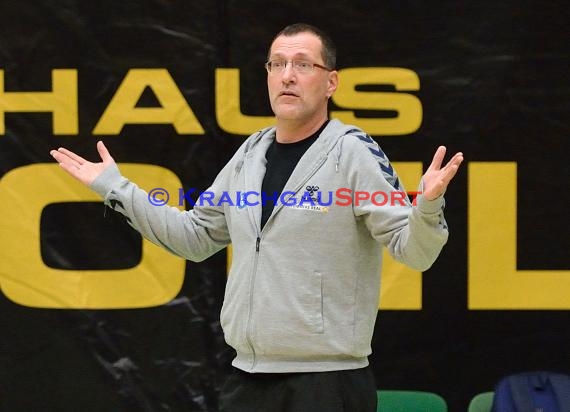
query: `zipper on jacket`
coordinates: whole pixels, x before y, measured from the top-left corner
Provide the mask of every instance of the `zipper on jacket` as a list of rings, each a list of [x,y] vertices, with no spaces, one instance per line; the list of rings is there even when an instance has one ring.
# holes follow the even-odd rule
[[[246,340],[251,349],[253,358],[251,366],[251,370],[253,370],[257,362],[255,349],[253,343],[251,339],[252,329],[253,329],[252,324],[253,307],[254,301],[253,297],[254,295],[255,281],[257,270],[259,256],[260,242],[261,240],[259,234],[256,238],[255,249],[254,261],[252,275],[250,279],[249,311],[248,316],[246,330]]]

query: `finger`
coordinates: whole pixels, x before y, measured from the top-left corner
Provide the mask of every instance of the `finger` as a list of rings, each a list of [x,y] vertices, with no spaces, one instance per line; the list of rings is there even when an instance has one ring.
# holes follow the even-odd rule
[[[442,170],[442,179],[447,185],[455,175],[459,169],[459,167],[463,160],[463,154],[459,152],[455,155],[453,157],[445,166]]]
[[[443,171],[447,168],[448,168],[454,165],[457,166],[458,166],[462,163],[463,159],[463,155],[461,152],[457,152],[443,167],[442,166],[440,170]]]
[[[68,163],[61,162],[60,161],[59,166],[76,179],[81,180],[80,176],[80,172],[79,168],[72,164]]]
[[[463,154],[460,152],[454,155],[445,166],[445,168],[450,167],[456,167],[458,168],[463,161]]]
[[[68,156],[68,155],[57,150],[51,150],[50,154],[58,163],[63,164],[67,164],[74,167],[79,167],[80,165],[77,161]]]
[[[87,162],[87,160],[86,160],[80,156],[64,148],[58,148],[57,152],[62,153],[74,161],[81,165]]]
[[[462,163],[463,159],[463,154],[462,152],[458,152],[452,157],[448,163],[449,164],[455,164],[458,166]]]
[[[58,150],[52,150],[51,149],[50,154],[55,160],[59,162],[60,160],[60,156],[63,156],[58,152],[56,151]]]
[[[456,174],[459,168],[457,164],[449,165],[449,167],[446,167],[446,169],[443,175],[442,174],[442,179],[446,187]]]
[[[102,141],[98,141],[97,144],[97,149],[100,156],[103,161],[103,163],[109,163],[114,161],[112,157]]]
[[[441,167],[441,165],[445,156],[446,151],[446,147],[444,146],[439,146],[428,169],[429,170],[439,170]]]

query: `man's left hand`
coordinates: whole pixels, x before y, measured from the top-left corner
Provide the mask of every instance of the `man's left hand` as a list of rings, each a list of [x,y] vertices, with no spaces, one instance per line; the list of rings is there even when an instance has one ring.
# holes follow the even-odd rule
[[[455,154],[445,166],[441,167],[444,158],[446,153],[446,146],[440,146],[437,150],[431,164],[427,170],[423,177],[423,189],[422,196],[428,200],[433,200],[443,195],[449,183],[455,175],[459,167],[463,160],[463,153],[459,152]]]

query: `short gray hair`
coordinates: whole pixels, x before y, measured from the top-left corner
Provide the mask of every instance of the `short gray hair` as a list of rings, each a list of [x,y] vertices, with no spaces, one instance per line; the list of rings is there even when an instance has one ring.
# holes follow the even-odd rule
[[[280,36],[292,36],[301,33],[309,32],[313,34],[321,40],[322,46],[321,55],[325,66],[331,69],[336,69],[336,57],[337,53],[336,46],[330,36],[320,29],[309,24],[303,23],[295,23],[284,28],[274,37],[271,44]]]

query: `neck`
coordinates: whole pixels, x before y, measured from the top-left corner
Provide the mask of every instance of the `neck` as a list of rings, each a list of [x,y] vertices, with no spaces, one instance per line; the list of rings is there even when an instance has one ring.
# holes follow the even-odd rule
[[[308,122],[306,121],[299,121],[279,119],[277,120],[276,129],[276,139],[278,143],[293,143],[304,139],[315,133],[323,124],[327,118],[326,113],[325,115],[317,117]]]

